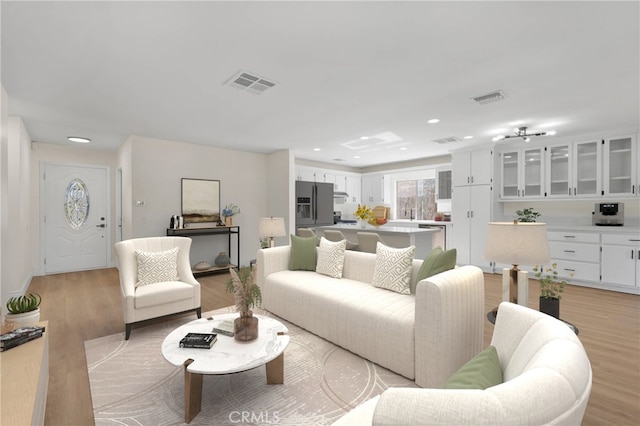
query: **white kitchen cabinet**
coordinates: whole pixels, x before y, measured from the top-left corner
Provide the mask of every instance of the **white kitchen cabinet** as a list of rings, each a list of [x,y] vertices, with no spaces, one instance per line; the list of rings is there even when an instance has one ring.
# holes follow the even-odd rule
[[[347,176],[336,174],[334,180],[334,191],[339,192],[347,192]]]
[[[316,180],[316,170],[311,168],[305,167],[297,167],[296,170],[296,174],[297,180],[302,181],[308,181],[315,182]]]
[[[544,147],[535,147],[526,149],[503,152],[499,154],[501,165],[501,190],[499,196],[502,199],[529,199],[542,198],[544,194]]]
[[[492,150],[482,150],[466,152],[457,152],[452,154],[452,186],[476,185],[492,183],[492,164],[493,166]]]
[[[550,146],[546,147],[546,168],[545,179],[546,197],[551,198],[573,198],[596,197],[601,196],[602,178],[602,165],[601,140],[590,140],[592,141],[577,142],[569,144]]]
[[[600,282],[600,233],[552,231],[548,231],[548,235],[551,263],[557,263],[559,276],[571,282],[574,280],[590,282]]]
[[[573,146],[573,152],[574,164],[572,176],[573,184],[573,197],[592,197],[601,195],[602,187],[601,179],[602,174],[601,145],[601,141],[574,142]]]
[[[632,287],[640,287],[640,235],[624,234],[602,234],[602,283]]]
[[[362,196],[361,202],[368,205],[380,205],[384,203],[383,182],[384,178],[383,175],[371,175],[367,176],[363,176],[361,182],[361,192]]]
[[[636,180],[637,160],[637,140],[635,135],[610,138],[606,138],[603,143],[604,157],[604,164],[603,195],[608,196],[635,196],[637,191],[635,186]]]
[[[361,178],[356,176],[346,176],[346,192],[348,193],[349,197],[347,201],[351,203],[361,203]]]
[[[467,186],[457,186],[453,188],[452,197],[452,215],[450,243],[447,243],[449,247],[457,249],[457,264],[472,264],[480,267],[486,271],[490,271],[491,267],[490,262],[484,258],[484,253],[488,224],[491,220],[491,205],[492,189],[490,185],[469,185]]]

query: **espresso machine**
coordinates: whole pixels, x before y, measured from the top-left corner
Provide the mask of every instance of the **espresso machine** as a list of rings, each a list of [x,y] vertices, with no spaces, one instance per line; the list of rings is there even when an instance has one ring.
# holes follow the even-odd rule
[[[592,215],[592,224],[598,226],[624,226],[624,203],[596,203]]]

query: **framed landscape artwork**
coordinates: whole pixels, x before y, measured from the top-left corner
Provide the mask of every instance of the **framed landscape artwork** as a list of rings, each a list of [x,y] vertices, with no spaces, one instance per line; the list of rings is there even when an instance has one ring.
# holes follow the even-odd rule
[[[182,178],[181,184],[182,188],[182,214],[185,224],[199,224],[203,225],[208,224],[214,226],[220,222],[220,180],[192,179]]]

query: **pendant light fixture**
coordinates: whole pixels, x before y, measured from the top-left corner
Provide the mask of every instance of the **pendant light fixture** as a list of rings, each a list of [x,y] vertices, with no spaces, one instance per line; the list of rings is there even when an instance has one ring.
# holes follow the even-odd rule
[[[525,142],[529,142],[533,136],[543,136],[547,135],[551,136],[556,134],[556,131],[554,130],[546,132],[527,133],[527,126],[522,127],[514,128],[514,135],[498,135],[492,138],[493,142],[498,141],[505,139],[512,138],[518,138],[518,137],[522,138]]]

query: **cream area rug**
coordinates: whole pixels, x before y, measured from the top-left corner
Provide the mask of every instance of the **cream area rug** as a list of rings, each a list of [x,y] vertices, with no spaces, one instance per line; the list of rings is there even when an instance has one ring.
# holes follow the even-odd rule
[[[366,360],[294,325],[278,318],[288,327],[292,339],[285,350],[284,385],[267,385],[264,366],[240,373],[218,376],[204,376],[202,410],[192,421],[190,425],[236,425],[241,424],[264,425],[329,425],[355,406],[381,393],[388,387],[416,387],[414,382]],[[134,328],[129,341],[124,341],[124,332],[84,342],[85,346],[95,421],[96,425],[184,425],[184,377],[182,367],[175,367],[164,360],[160,349],[163,340],[175,327],[195,319],[195,314],[143,327]],[[202,314],[206,317],[226,312],[234,312],[232,307]],[[258,314],[275,317],[267,312],[256,310]]]

